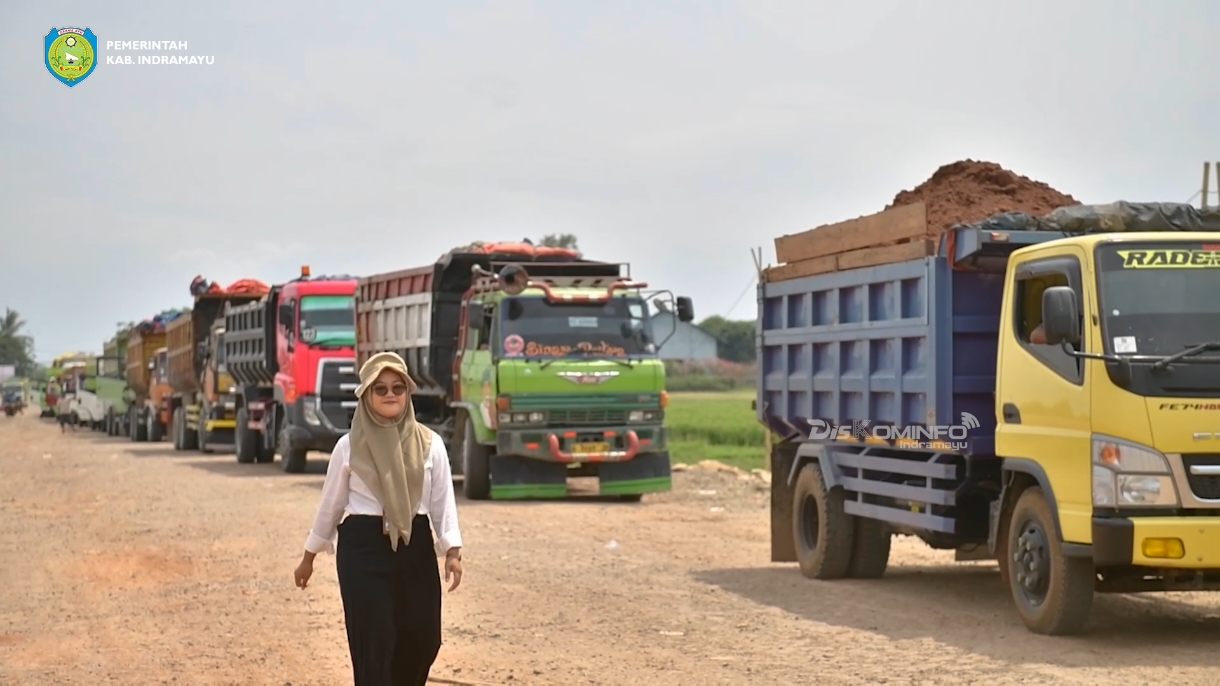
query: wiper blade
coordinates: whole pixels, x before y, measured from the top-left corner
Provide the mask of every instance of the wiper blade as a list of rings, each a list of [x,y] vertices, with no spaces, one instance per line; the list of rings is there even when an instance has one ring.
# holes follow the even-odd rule
[[[1194,345],[1178,353],[1163,358],[1154,363],[1151,367],[1152,370],[1162,370],[1168,367],[1175,362],[1198,355],[1204,352],[1220,350],[1220,341],[1211,341],[1205,343]]]

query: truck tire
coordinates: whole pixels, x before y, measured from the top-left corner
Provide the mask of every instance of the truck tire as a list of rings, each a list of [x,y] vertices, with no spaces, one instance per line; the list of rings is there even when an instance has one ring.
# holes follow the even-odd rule
[[[210,433],[206,429],[206,423],[210,415],[210,410],[205,402],[200,404],[197,409],[196,429],[195,430],[196,439],[194,449],[206,454],[210,454],[213,452],[208,443],[210,439]]]
[[[1052,510],[1041,489],[1035,486],[1025,490],[1018,499],[1012,513],[1008,535],[1009,584],[1018,612],[1027,628],[1035,633],[1047,635],[1070,635],[1082,632],[1088,620],[1095,591],[1096,573],[1091,559],[1065,557],[1055,531]]]
[[[160,442],[163,440],[164,428],[160,421],[158,413],[150,412],[148,416],[147,429],[147,438],[149,442]]]
[[[257,436],[247,427],[247,410],[243,407],[236,411],[235,442],[235,451],[237,462],[243,464],[249,464],[254,462],[258,454]]]
[[[854,516],[855,523],[853,549],[847,574],[848,578],[865,579],[873,579],[882,577],[887,567],[891,550],[892,532],[887,523],[869,518]]]
[[[181,451],[187,451],[196,449],[197,445],[198,437],[196,433],[188,428],[185,413],[185,408],[179,407],[175,408],[171,416],[171,428],[175,437],[174,444],[175,449]]]
[[[199,449],[199,434],[197,430],[190,428],[186,415],[185,407],[179,408],[182,413],[181,425],[182,429],[183,450],[190,451]]]
[[[293,449],[289,440],[289,433],[290,423],[285,420],[282,424],[278,439],[278,451],[281,456],[282,470],[287,473],[302,473],[306,470],[308,450]]]
[[[183,435],[182,416],[177,408],[171,413],[170,434],[170,441],[174,450],[179,451],[184,450],[183,443]]]
[[[270,463],[274,461],[275,457],[275,451],[273,446],[267,445],[267,439],[264,431],[251,431],[256,448],[256,461],[259,463]]]
[[[491,452],[488,447],[478,443],[473,426],[473,421],[468,415],[463,423],[462,457],[463,471],[463,493],[469,500],[487,500],[490,496],[490,462]]]
[[[137,416],[133,422],[132,432],[135,442],[147,442],[148,438],[147,429],[147,424],[145,420]]]
[[[852,559],[854,528],[853,518],[844,512],[845,491],[840,487],[826,490],[818,464],[806,464],[799,472],[794,489],[793,508],[793,531],[797,560],[802,574],[807,578],[826,580],[846,577]]]

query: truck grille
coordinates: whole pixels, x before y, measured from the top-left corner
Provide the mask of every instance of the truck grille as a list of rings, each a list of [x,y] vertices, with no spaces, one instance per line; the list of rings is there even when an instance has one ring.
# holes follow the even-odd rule
[[[359,386],[359,379],[355,366],[354,360],[338,360],[336,361],[325,361],[320,364],[320,375],[318,394],[324,400],[355,400],[354,390]]]
[[[1220,466],[1220,454],[1183,454],[1182,459],[1188,482],[1192,492],[1197,498],[1209,500],[1220,500],[1220,475],[1197,475],[1191,473],[1191,466]]]
[[[328,419],[335,428],[341,431],[349,431],[355,410],[355,401],[322,400],[320,409],[322,414]]]
[[[318,394],[321,400],[320,410],[337,430],[349,431],[355,408],[356,397],[354,391],[360,383],[354,360],[331,360],[320,362]]]
[[[587,425],[621,424],[626,422],[627,411],[623,410],[585,409],[570,409],[568,410],[552,410],[548,412],[548,425],[557,427]]]

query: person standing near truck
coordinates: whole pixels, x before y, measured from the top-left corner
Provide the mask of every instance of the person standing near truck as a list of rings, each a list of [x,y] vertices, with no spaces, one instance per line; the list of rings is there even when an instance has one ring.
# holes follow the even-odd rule
[[[441,584],[434,556],[445,555],[445,578],[453,592],[462,579],[461,542],[448,456],[440,435],[417,422],[410,396],[415,388],[402,358],[393,353],[380,353],[370,357],[360,370],[360,384],[355,392],[359,399],[350,433],[341,438],[333,451],[313,529],[306,540],[304,555],[294,574],[297,587],[305,589],[312,574],[314,557],[323,550],[334,552],[333,537],[339,535],[336,564],[356,686],[424,685],[441,644]],[[433,544],[429,521],[438,538]]]
[[[65,432],[66,427],[71,427],[74,432],[76,428],[72,422],[71,415],[71,399],[66,392],[58,398],[56,414],[57,420],[61,430],[61,434]]]

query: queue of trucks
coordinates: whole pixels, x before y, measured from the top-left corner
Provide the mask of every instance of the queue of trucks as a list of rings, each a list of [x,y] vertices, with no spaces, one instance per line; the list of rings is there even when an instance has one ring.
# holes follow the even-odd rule
[[[887,570],[893,535],[911,535],[962,560],[995,560],[1025,627],[1038,634],[1082,632],[1096,593],[1220,590],[1220,434],[1212,419],[1220,402],[1220,315],[1211,286],[1220,287],[1220,212],[1172,204],[1071,206],[1038,218],[1009,213],[932,235],[924,203],[918,203],[775,240],[780,266],[759,270],[757,333],[759,372],[755,409],[771,443],[771,557],[814,579],[878,578]],[[380,351],[402,355],[416,383],[415,415],[442,436],[467,498],[562,498],[570,476],[596,476],[600,493],[632,499],[670,488],[664,367],[656,354],[666,337],[651,329],[650,306],[660,297],[681,322],[693,320],[691,300],[647,292],[624,265],[583,260],[570,251],[497,243],[452,251],[433,264],[359,278],[302,276],[260,292],[199,291],[189,315],[162,327],[133,330],[126,342],[127,423],[132,440],[157,440],[168,431],[177,449],[209,449],[228,440],[241,463],[271,462],[278,452],[286,472],[302,471],[308,450],[329,450],[351,425],[360,363]],[[60,375],[67,393],[89,385],[75,362]]]
[[[413,398],[417,418],[441,435],[466,495],[473,499],[561,498],[567,494],[569,477],[597,477],[600,494],[630,500],[671,488],[671,471],[664,424],[666,374],[657,351],[672,332],[652,331],[650,307],[665,307],[685,323],[694,319],[692,301],[631,278],[629,265],[583,260],[576,251],[520,243],[492,243],[462,247],[423,267],[369,276],[312,276],[307,266],[296,279],[272,286],[246,279],[225,289],[197,278],[190,287],[194,302],[188,311],[164,313],[131,328],[105,344],[104,354],[65,373],[66,393],[82,397],[77,388],[106,388],[105,401],[86,411],[83,400],[74,400],[81,423],[139,442],[169,440],[176,450],[210,452],[231,446],[239,463],[270,463],[279,455],[284,472],[304,472],[309,451],[329,452],[349,428],[357,404],[358,366],[372,354],[388,350],[402,355],[419,389]],[[118,368],[125,372],[117,394],[110,384]]]

